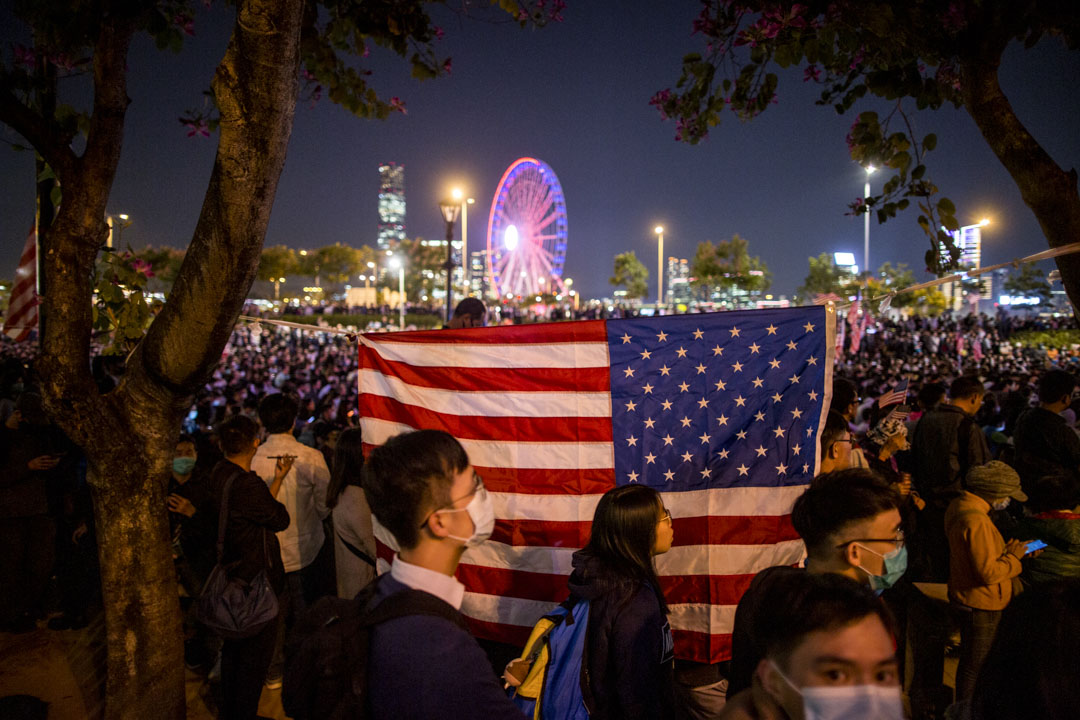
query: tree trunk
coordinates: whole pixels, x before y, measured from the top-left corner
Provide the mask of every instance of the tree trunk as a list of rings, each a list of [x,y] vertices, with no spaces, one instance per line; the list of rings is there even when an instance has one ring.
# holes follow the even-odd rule
[[[1080,198],[1075,170],[1063,171],[1027,130],[1016,115],[998,83],[998,70],[1003,43],[995,54],[983,53],[963,64],[963,90],[965,105],[988,144],[1015,181],[1025,202],[1035,215],[1050,247],[1054,248],[1080,241]],[[1064,287],[1074,308],[1080,308],[1080,253],[1056,258]]]
[[[132,26],[106,22],[94,52],[94,112],[84,155],[76,161],[54,152],[64,194],[63,207],[47,238],[41,266],[50,284],[41,311],[53,321],[44,326],[40,364],[43,392],[51,416],[87,453],[99,540],[107,639],[106,718],[180,720],[185,716],[183,648],[176,578],[171,556],[165,502],[168,468],[183,413],[218,362],[254,278],[289,139],[297,93],[302,3],[287,0],[241,0],[230,44],[214,79],[214,90],[221,114],[221,134],[215,163],[196,230],[167,303],[129,359],[121,384],[105,397],[99,394],[89,371],[92,283],[95,258],[105,236],[104,212],[119,156],[127,101],[124,70]]]

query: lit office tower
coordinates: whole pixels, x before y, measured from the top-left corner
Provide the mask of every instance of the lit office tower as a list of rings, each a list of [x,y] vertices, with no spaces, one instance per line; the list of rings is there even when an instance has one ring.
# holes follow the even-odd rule
[[[386,249],[392,241],[405,240],[405,219],[406,211],[404,166],[393,162],[379,165],[380,186],[378,200],[379,221],[377,243],[379,249]]]
[[[690,301],[692,294],[689,278],[690,277],[688,261],[684,258],[668,257],[666,277],[665,299],[668,304],[685,304]]]

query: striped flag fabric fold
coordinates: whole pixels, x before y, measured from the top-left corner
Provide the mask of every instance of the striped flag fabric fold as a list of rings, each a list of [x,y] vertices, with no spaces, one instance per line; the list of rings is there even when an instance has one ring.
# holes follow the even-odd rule
[[[17,342],[25,341],[38,326],[38,299],[36,291],[37,273],[36,226],[32,226],[19,261],[3,326],[3,333]]]
[[[573,553],[587,542],[595,506],[606,490],[628,483],[646,483],[661,492],[674,520],[674,546],[656,560],[679,657],[708,663],[728,659],[735,606],[755,573],[767,566],[798,563],[805,551],[790,522],[790,508],[817,468],[817,437],[829,404],[836,310],[818,307],[367,335],[358,340],[361,426],[367,450],[402,432],[423,428],[445,430],[459,439],[491,494],[497,519],[491,540],[465,552],[457,575],[467,588],[462,610],[478,637],[522,645],[537,619],[565,598]],[[393,556],[393,539],[376,523],[378,565],[385,572]]]

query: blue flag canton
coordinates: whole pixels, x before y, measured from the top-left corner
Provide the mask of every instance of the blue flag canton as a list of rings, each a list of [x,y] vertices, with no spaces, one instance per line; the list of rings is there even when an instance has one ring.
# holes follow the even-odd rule
[[[817,434],[825,396],[827,333],[825,307],[718,313],[608,321],[607,328],[610,358],[613,440],[617,484],[644,483],[664,491],[672,491],[741,486],[781,486],[807,483],[815,470]]]

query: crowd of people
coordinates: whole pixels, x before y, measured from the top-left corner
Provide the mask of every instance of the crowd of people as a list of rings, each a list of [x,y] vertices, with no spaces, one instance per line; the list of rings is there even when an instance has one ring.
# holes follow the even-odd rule
[[[612,489],[599,500],[588,545],[575,554],[563,610],[504,670],[492,646],[478,644],[458,614],[465,589],[453,575],[465,549],[485,542],[495,523],[490,499],[459,441],[442,432],[425,430],[397,436],[365,456],[357,414],[357,353],[350,337],[252,325],[239,326],[178,434],[166,498],[185,631],[185,663],[218,684],[221,718],[255,718],[263,688],[277,688],[297,673],[288,663],[324,633],[363,633],[364,668],[365,684],[306,694],[294,689],[285,704],[301,713],[315,695],[340,716],[481,718],[541,717],[535,705],[570,703],[564,717],[623,718],[1080,718],[1080,693],[1069,678],[1080,631],[1080,347],[1023,347],[1010,341],[1017,330],[1047,329],[1047,322],[973,316],[960,319],[903,319],[853,327],[837,353],[831,406],[819,437],[820,472],[794,504],[790,521],[807,548],[805,563],[758,572],[737,605],[730,661],[706,667],[675,659],[666,603],[654,559],[672,546],[674,522],[659,493],[639,484]],[[29,353],[4,341],[0,380],[0,458],[0,622],[5,632],[82,627],[99,604],[93,518],[84,457],[44,415]],[[274,618],[230,633],[208,630],[205,586],[221,567],[250,584],[265,581],[273,594]],[[553,641],[587,607],[578,681],[556,695]],[[390,571],[377,578],[373,517],[399,544]],[[100,389],[107,391],[123,373],[122,361],[98,357],[93,366]],[[483,309],[464,304],[451,326],[484,324]],[[333,598],[363,598],[363,614],[353,620]],[[946,683],[946,657],[959,656],[953,688]],[[323,608],[317,628],[304,618]]]

